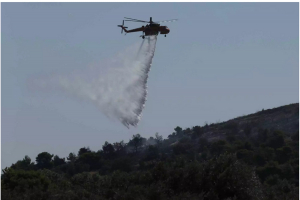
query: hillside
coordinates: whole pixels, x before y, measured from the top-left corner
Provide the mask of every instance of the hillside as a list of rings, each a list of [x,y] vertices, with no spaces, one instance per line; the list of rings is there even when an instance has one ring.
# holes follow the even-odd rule
[[[284,132],[289,135],[296,133],[299,129],[299,103],[295,103],[293,104],[287,105],[271,109],[263,110],[255,113],[240,117],[221,123],[215,124],[211,124],[207,129],[204,134],[205,137],[210,140],[217,139],[225,139],[230,130],[234,128],[238,128],[238,135],[243,136],[247,136],[248,133],[252,136],[257,136],[260,129],[278,130]],[[250,133],[244,130],[248,128]]]
[[[101,149],[94,151],[86,147],[82,147],[77,154],[71,152],[67,158],[61,158],[45,151],[38,154],[33,163],[28,155],[3,171],[1,182],[3,199],[113,199],[203,199],[207,200],[262,199],[298,199],[299,190],[299,103],[261,111],[224,122],[209,124],[182,129],[179,125],[165,140],[157,133],[154,137],[144,138],[139,134],[133,135],[127,144],[123,141],[113,143],[105,142]]]

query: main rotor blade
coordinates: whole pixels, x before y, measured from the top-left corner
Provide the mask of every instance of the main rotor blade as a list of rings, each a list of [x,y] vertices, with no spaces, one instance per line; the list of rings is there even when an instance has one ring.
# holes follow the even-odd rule
[[[139,20],[137,19],[125,17],[123,18],[130,19]]]
[[[149,23],[151,22],[140,20],[124,20],[126,21],[139,22]]]
[[[138,21],[146,22],[147,21],[135,19],[126,17],[123,18],[128,19]]]
[[[167,20],[156,22],[154,23],[159,23],[172,22],[178,21],[178,19],[169,19],[171,20]]]
[[[126,21],[135,22],[145,23],[149,23],[151,22],[142,21],[138,21],[128,20],[124,20]]]

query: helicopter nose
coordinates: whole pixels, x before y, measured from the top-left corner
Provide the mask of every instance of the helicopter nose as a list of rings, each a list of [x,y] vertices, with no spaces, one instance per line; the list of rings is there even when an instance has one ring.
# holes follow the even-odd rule
[[[167,31],[168,34],[170,31],[170,29],[169,28],[166,29]]]

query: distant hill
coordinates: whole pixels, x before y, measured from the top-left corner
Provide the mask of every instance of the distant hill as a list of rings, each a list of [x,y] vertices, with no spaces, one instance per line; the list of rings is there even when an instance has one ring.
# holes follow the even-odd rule
[[[158,133],[147,139],[138,134],[132,136],[127,144],[123,141],[112,143],[105,141],[101,149],[94,151],[86,147],[81,147],[77,153],[70,153],[68,157],[64,158],[45,152],[38,154],[33,163],[27,155],[10,167],[3,170],[1,181],[1,198],[9,200],[23,200],[56,199],[85,200],[104,199],[133,200],[137,199],[174,200],[188,199],[195,200],[268,200],[299,199],[299,103],[261,111],[224,122],[191,127],[184,129],[178,126],[174,130],[165,140]]]
[[[213,124],[209,125],[205,131],[204,136],[205,137],[210,140],[219,139],[225,139],[227,134],[232,131],[233,128],[236,128],[239,135],[242,136],[246,136],[245,129],[250,126],[251,130],[250,135],[253,136],[257,135],[259,130],[262,129],[277,130],[282,131],[289,135],[294,133],[299,130],[299,103],[295,103],[271,109],[264,110],[251,114],[235,118],[225,122]]]

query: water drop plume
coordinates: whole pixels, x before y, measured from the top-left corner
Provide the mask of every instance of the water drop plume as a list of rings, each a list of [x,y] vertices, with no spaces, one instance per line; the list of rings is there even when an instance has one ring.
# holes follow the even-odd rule
[[[115,56],[100,63],[78,71],[75,71],[66,75],[56,75],[46,78],[35,80],[35,84],[39,85],[40,88],[44,88],[58,89],[67,93],[74,97],[87,100],[91,102],[108,117],[112,119],[117,119],[127,127],[132,126],[136,126],[140,120],[145,105],[147,94],[147,82],[149,73],[154,55],[157,38],[156,36],[151,36],[146,38],[139,43],[133,45],[120,52]]]

